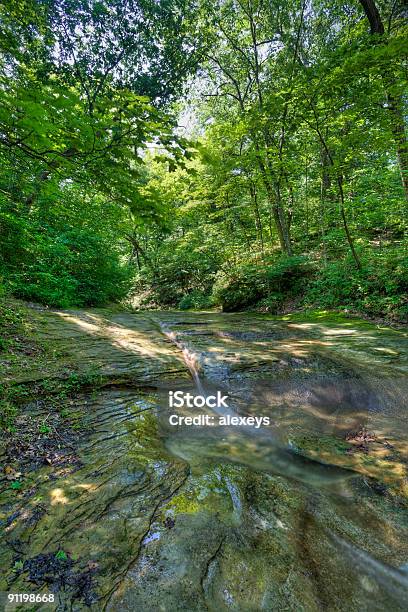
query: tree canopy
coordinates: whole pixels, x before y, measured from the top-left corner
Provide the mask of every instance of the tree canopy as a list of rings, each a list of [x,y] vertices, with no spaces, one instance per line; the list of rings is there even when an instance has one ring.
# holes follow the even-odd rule
[[[277,313],[291,304],[349,307],[374,315],[408,317],[405,293],[408,288],[407,256],[408,172],[407,121],[407,12],[403,1],[253,0],[168,0],[158,3],[151,0],[25,0],[16,4],[8,0],[1,5],[0,70],[0,187],[1,271],[4,287],[23,297],[59,305],[99,303],[137,294],[139,305],[240,308],[257,307]]]

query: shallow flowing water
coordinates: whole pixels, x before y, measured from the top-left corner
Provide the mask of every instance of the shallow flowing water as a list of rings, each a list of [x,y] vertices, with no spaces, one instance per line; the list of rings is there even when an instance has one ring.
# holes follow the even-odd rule
[[[83,428],[69,461],[25,466],[30,486],[20,492],[5,492],[3,510],[5,522],[1,561],[7,572],[1,589],[16,592],[56,591],[60,609],[92,607],[113,610],[274,610],[406,610],[408,598],[408,511],[407,454],[408,341],[406,332],[379,328],[366,322],[322,313],[279,318],[254,314],[184,313],[115,313],[96,311],[36,312],[39,335],[54,343],[66,367],[73,363],[85,370],[91,364],[106,376],[107,384],[97,394],[77,394],[74,407],[83,417]],[[168,409],[168,393],[172,389],[208,396],[219,390],[229,397],[228,409]],[[205,413],[216,417],[214,426],[170,426],[169,414],[189,416]],[[218,416],[269,417],[269,426],[218,426]],[[51,363],[49,371],[28,371],[19,379],[34,380],[58,375]],[[49,568],[50,558],[58,549],[67,552],[68,561]],[[30,416],[50,410],[40,403],[26,408]],[[11,362],[6,376],[16,376]]]

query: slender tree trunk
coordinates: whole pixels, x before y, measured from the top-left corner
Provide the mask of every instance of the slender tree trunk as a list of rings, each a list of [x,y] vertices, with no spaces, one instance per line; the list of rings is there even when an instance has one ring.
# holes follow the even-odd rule
[[[345,232],[347,240],[357,267],[359,269],[361,269],[361,263],[354,246],[354,242],[349,229],[345,209],[345,202],[343,186],[343,176],[338,172],[336,178],[338,187],[340,202],[339,200],[340,208],[340,214]],[[316,122],[316,130],[320,140],[320,142],[326,154],[331,167],[335,169],[335,163],[321,130],[319,127],[316,112],[314,111]]]
[[[132,257],[136,256],[136,259],[138,266],[139,271],[141,267],[140,255],[142,256],[146,264],[151,265],[151,262],[145,251],[141,246],[139,241],[135,233],[131,234],[129,233],[125,233],[124,236],[127,241],[131,244],[132,248]]]
[[[247,246],[248,252],[252,251],[251,242],[247,233],[245,225],[242,220],[239,214],[235,210],[232,204],[231,204],[228,192],[227,191],[225,198],[227,209],[231,209],[232,213],[233,220],[235,221],[236,225],[241,227],[244,238]],[[232,224],[232,231],[234,234],[234,227]]]
[[[354,242],[349,229],[345,212],[345,206],[343,184],[343,178],[341,174],[337,178],[338,188],[339,186],[340,204],[340,212],[346,236],[354,259],[358,269],[361,269],[361,263],[354,246]]]
[[[282,252],[288,256],[292,255],[292,251],[289,232],[285,216],[282,205],[279,189],[275,190],[274,189],[269,178],[264,162],[261,156],[258,143],[255,140],[255,146],[257,153],[257,160],[268,199],[278,236]]]
[[[273,185],[268,175],[268,173],[260,157],[258,159],[264,184],[268,197],[269,206],[270,205],[282,252],[290,257],[292,254],[292,250],[290,236],[290,230],[287,218],[284,209],[279,185]]]
[[[396,97],[390,94],[389,89],[393,79],[389,75],[383,73],[382,77],[384,84],[388,106],[391,113],[391,127],[396,147],[397,159],[399,166],[402,184],[407,201],[408,199],[408,144],[403,110],[403,101],[400,96]],[[374,0],[360,0],[360,1],[370,25],[372,35],[376,35],[383,36],[386,31],[379,12]]]
[[[263,227],[259,209],[256,186],[251,180],[250,183],[250,189],[251,199],[253,204],[255,219],[255,224],[256,226],[258,239],[260,240],[261,244],[262,258],[264,255],[264,246]]]
[[[130,262],[134,261],[136,258],[137,266],[137,267],[140,272],[141,268],[141,264],[140,260],[139,251],[137,247],[133,247],[132,252],[130,258]]]
[[[271,245],[273,246],[274,242],[274,238],[273,225],[272,212],[270,208],[269,210],[268,219],[268,223],[270,238]]]
[[[287,223],[289,235],[290,235],[290,231],[293,218],[294,206],[294,202],[295,202],[293,189],[291,184],[288,183],[289,199],[288,210],[287,219]]]
[[[309,237],[309,211],[308,192],[308,188],[309,178],[308,174],[309,166],[309,162],[307,158],[305,166],[305,195],[304,197],[305,201],[305,205],[306,229],[306,235],[308,239]]]
[[[387,98],[390,112],[392,113],[392,122],[391,127],[397,149],[397,158],[399,166],[402,183],[406,199],[408,200],[408,144],[406,132],[405,122],[400,102],[388,93]]]
[[[321,171],[320,198],[320,230],[322,243],[322,247],[323,255],[325,262],[327,262],[327,257],[325,239],[325,212],[327,196],[327,192],[330,186],[330,177],[328,171],[328,159],[327,154],[323,146],[320,147]]]
[[[264,181],[264,182],[268,197],[268,201],[270,205],[272,214],[277,231],[281,249],[283,253],[289,256],[292,256],[292,251],[289,234],[282,208],[280,200],[280,193],[276,194],[268,180]]]
[[[266,127],[263,132],[264,134],[264,139],[266,166],[262,158],[258,141],[256,135],[254,135],[254,142],[256,149],[258,162],[272,212],[277,231],[282,252],[290,256],[292,251],[287,220],[284,213],[280,191],[279,182],[275,181],[275,185],[272,185],[270,178],[273,174],[269,157],[269,151],[272,145]],[[257,28],[252,5],[249,5],[251,10],[247,14],[249,21],[252,42],[253,60],[253,70],[258,100],[258,107],[261,114],[264,111],[263,98],[260,75],[260,65],[258,49]]]
[[[328,170],[330,163],[327,153],[323,145],[320,148],[321,163],[322,171],[321,186],[323,198],[324,202],[327,197],[327,193],[330,188],[331,184],[330,175]],[[327,139],[327,133],[326,136]]]
[[[285,253],[289,256],[293,255],[291,244],[288,219],[285,214],[283,205],[280,187],[278,187],[275,191],[276,211],[280,221],[280,226],[282,229],[283,239],[285,247]]]

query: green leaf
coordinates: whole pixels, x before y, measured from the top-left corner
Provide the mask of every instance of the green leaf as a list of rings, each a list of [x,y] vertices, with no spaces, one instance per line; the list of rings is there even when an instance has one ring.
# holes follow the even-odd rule
[[[68,558],[68,557],[65,551],[61,550],[60,550],[56,553],[55,557],[56,559],[61,560],[67,560]]]

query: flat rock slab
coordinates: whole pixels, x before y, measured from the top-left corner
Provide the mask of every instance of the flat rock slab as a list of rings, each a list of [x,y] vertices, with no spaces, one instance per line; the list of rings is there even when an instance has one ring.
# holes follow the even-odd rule
[[[379,329],[365,322],[327,316],[275,318],[261,315],[175,312],[129,313],[101,309],[85,311],[32,311],[34,332],[47,348],[42,358],[3,361],[5,382],[55,380],[95,370],[105,381],[94,390],[79,389],[64,405],[64,412],[46,399],[27,403],[17,421],[18,434],[3,443],[4,460],[9,463],[11,450],[20,457],[11,468],[22,472],[22,488],[10,488],[10,480],[4,479],[1,508],[2,528],[0,562],[5,571],[0,590],[11,592],[55,592],[57,609],[201,611],[238,610],[405,610],[408,593],[406,574],[398,569],[408,562],[407,422],[404,400],[408,346],[405,332]],[[255,435],[247,430],[169,428],[166,392],[180,385],[192,391],[191,362],[206,392],[221,387],[231,398],[231,408],[238,414],[269,415],[272,427]],[[48,431],[34,439],[27,434],[40,422]],[[163,325],[174,332],[171,338],[163,333]]]

